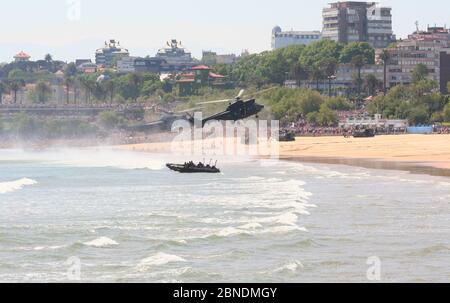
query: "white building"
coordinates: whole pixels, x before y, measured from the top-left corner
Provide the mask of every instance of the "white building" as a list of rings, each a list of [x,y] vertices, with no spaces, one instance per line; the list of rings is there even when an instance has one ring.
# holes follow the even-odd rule
[[[117,71],[120,73],[129,73],[134,72],[136,71],[135,67],[135,63],[136,57],[132,57],[130,56],[128,57],[124,57],[118,60],[117,63]]]
[[[363,118],[357,117],[347,118],[346,120],[339,123],[339,126],[344,128],[365,127],[376,128],[397,129],[406,129],[408,126],[408,120],[392,119],[387,119],[383,118],[380,114],[377,114],[373,117],[361,117]]]
[[[278,49],[286,47],[292,45],[308,45],[316,41],[320,40],[322,36],[320,31],[283,31],[279,26],[275,26],[272,31],[272,49]]]

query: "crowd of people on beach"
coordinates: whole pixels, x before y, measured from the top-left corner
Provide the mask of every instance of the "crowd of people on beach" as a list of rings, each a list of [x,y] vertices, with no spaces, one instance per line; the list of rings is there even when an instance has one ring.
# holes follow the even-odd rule
[[[450,127],[436,127],[435,129],[435,133],[440,134],[450,134]]]

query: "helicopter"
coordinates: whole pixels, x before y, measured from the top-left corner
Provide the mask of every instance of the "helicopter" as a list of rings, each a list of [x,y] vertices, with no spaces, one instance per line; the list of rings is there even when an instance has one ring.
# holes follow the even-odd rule
[[[216,120],[221,121],[236,121],[245,119],[255,115],[258,119],[258,114],[264,109],[263,105],[256,103],[256,99],[250,99],[246,101],[243,100],[243,96],[246,90],[241,90],[237,96],[233,99],[218,100],[214,101],[202,102],[196,104],[199,105],[203,105],[220,103],[224,103],[228,102],[230,104],[225,111],[218,113],[206,118],[201,122],[203,127],[208,121],[212,121]],[[274,89],[274,86],[272,88],[258,92],[258,94]]]
[[[201,122],[202,128],[207,122],[216,120],[219,121],[238,121],[256,115],[257,119],[259,113],[264,109],[263,105],[256,103],[256,99],[250,99],[244,102],[243,97],[245,90],[241,90],[237,96],[233,99],[217,100],[197,103],[196,105],[203,105],[229,102],[229,105],[225,111],[215,114],[204,119]],[[174,122],[181,120],[188,121],[192,126],[196,125],[194,116],[189,113],[204,108],[202,107],[198,107],[176,112],[171,112],[159,109],[166,114],[159,120],[146,124],[127,128],[131,131],[144,132],[161,131],[163,132],[170,131]],[[261,91],[254,94],[259,94],[273,89],[276,87],[274,87]]]
[[[154,107],[153,109],[164,113],[160,120],[154,121],[146,124],[133,126],[126,129],[130,131],[141,132],[170,132],[175,121],[183,120],[193,124],[193,117],[188,113],[199,109],[201,108],[195,108],[182,111],[176,112],[167,111],[162,109],[157,109]]]

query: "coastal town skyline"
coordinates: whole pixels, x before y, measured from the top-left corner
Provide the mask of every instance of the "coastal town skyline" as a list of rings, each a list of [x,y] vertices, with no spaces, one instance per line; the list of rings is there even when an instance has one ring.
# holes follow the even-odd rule
[[[284,0],[259,6],[258,12],[252,12],[252,8],[257,4],[253,1],[239,4],[240,10],[233,0],[218,14],[212,6],[208,7],[205,1],[201,0],[196,9],[182,2],[176,4],[185,8],[178,10],[169,18],[165,18],[163,14],[150,14],[151,18],[146,17],[145,13],[164,10],[164,5],[155,3],[150,4],[137,0],[131,0],[130,6],[134,4],[142,9],[131,11],[128,16],[121,16],[120,4],[105,4],[104,0],[88,1],[75,1],[66,1],[44,0],[43,3],[26,3],[28,10],[24,10],[24,3],[5,3],[7,11],[23,10],[23,17],[27,22],[16,23],[13,31],[4,31],[0,43],[0,62],[10,62],[13,55],[22,50],[31,55],[34,60],[44,57],[49,52],[54,58],[66,61],[72,61],[78,58],[92,58],[94,49],[101,47],[104,41],[111,38],[119,40],[133,55],[140,56],[154,55],[169,39],[176,38],[183,41],[188,50],[192,52],[194,57],[200,58],[202,50],[211,50],[221,53],[239,53],[245,49],[253,53],[270,50],[270,31],[276,24],[286,29],[303,30],[322,30],[322,10],[329,1],[315,1],[306,7],[304,1],[294,1]],[[397,0],[380,1],[380,5],[393,7],[393,29],[398,38],[403,38],[415,30],[414,22],[418,21],[421,29],[425,29],[429,25],[446,25],[447,21],[444,11],[436,9],[445,2],[438,0],[431,1],[436,5],[421,6],[409,4],[407,10],[404,3]],[[243,26],[239,20],[252,15],[252,26]],[[6,16],[0,22],[5,27],[15,21]],[[53,6],[52,11],[43,8]],[[103,14],[95,13],[102,10]],[[33,31],[29,30],[32,23]]]

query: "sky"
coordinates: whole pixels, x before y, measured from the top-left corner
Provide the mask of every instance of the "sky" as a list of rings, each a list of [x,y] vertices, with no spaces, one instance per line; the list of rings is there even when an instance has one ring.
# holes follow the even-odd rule
[[[245,49],[253,53],[270,49],[271,30],[277,24],[285,30],[321,30],[322,17],[321,12],[330,0],[201,0],[23,0],[19,1],[1,0],[0,18],[0,62],[10,62],[15,54],[23,50],[32,56],[32,60],[42,59],[48,52],[56,59],[66,61],[82,58],[93,59],[95,50],[103,46],[104,41],[113,38],[121,42],[122,46],[128,49],[133,56],[152,56],[171,39],[177,39],[199,59],[203,50],[212,50],[222,54],[229,53],[240,53]],[[415,22],[419,21],[420,27],[425,29],[427,25],[450,25],[449,2],[444,0],[381,0],[380,5],[393,7],[393,25],[395,33],[400,39],[415,30]]]

